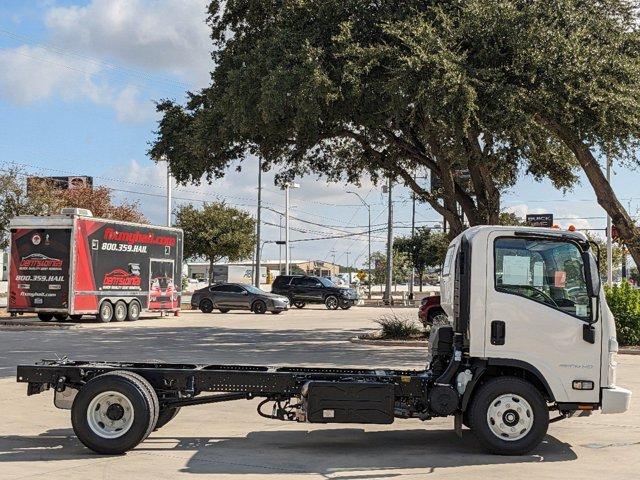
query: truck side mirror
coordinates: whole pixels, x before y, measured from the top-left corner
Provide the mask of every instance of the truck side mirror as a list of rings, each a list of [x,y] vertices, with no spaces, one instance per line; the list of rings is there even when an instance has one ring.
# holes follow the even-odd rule
[[[594,256],[588,251],[582,253],[584,267],[585,269],[585,277],[587,290],[587,294],[590,298],[594,298],[598,296],[601,288],[601,282],[597,263]]]

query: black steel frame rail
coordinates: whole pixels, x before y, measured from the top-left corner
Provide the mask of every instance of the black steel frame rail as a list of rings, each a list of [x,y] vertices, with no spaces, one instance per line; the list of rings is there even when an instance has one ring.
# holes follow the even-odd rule
[[[28,394],[35,394],[52,387],[60,390],[67,386],[78,388],[95,376],[115,370],[124,370],[138,374],[147,380],[159,394],[168,394],[179,392],[193,398],[203,392],[224,392],[244,395],[238,398],[262,397],[285,398],[299,395],[304,384],[309,381],[332,381],[336,382],[359,381],[390,383],[394,385],[396,397],[411,398],[424,398],[426,394],[426,384],[431,378],[427,371],[412,371],[381,369],[315,368],[293,366],[275,367],[244,365],[211,365],[125,362],[107,362],[52,360],[45,360],[36,364],[17,366],[17,381],[29,383]]]

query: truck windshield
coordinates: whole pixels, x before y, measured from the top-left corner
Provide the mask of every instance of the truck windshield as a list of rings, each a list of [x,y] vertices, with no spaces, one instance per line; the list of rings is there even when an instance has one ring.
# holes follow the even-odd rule
[[[581,252],[576,244],[568,242],[542,239],[498,238],[495,242],[495,289],[501,292],[522,296],[530,300],[547,305],[583,320],[591,320],[591,302],[588,296]]]

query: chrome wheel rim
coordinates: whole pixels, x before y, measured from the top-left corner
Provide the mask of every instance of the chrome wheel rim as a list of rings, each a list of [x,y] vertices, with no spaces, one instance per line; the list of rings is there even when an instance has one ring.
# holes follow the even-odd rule
[[[534,422],[534,418],[533,411],[529,403],[521,396],[514,394],[504,394],[494,399],[489,406],[487,413],[487,423],[492,433],[497,437],[503,440],[510,441],[516,441],[525,437],[532,429]]]
[[[134,418],[134,411],[131,401],[124,395],[115,391],[109,391],[98,394],[94,397],[87,408],[87,419],[88,425],[93,433],[103,438],[110,439],[118,438],[127,433],[133,424]]]
[[[333,297],[329,297],[326,301],[327,307],[331,308],[329,309],[333,309],[337,308],[338,304],[338,303],[337,299]]]
[[[112,313],[110,305],[105,303],[105,304],[102,305],[101,310],[101,314],[102,318],[107,319],[111,317],[111,313]]]
[[[124,320],[126,316],[126,306],[121,304],[115,306],[115,315],[116,319],[120,320]]]
[[[130,315],[131,318],[135,319],[138,317],[139,313],[139,309],[137,304],[136,303],[132,303],[129,307],[129,311]]]

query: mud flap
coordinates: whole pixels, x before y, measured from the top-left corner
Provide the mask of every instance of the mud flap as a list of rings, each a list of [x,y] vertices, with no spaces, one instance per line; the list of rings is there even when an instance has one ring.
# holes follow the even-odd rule
[[[459,411],[454,414],[454,430],[456,435],[460,438],[462,438],[462,430],[463,422],[462,424],[463,416],[462,412]]]

